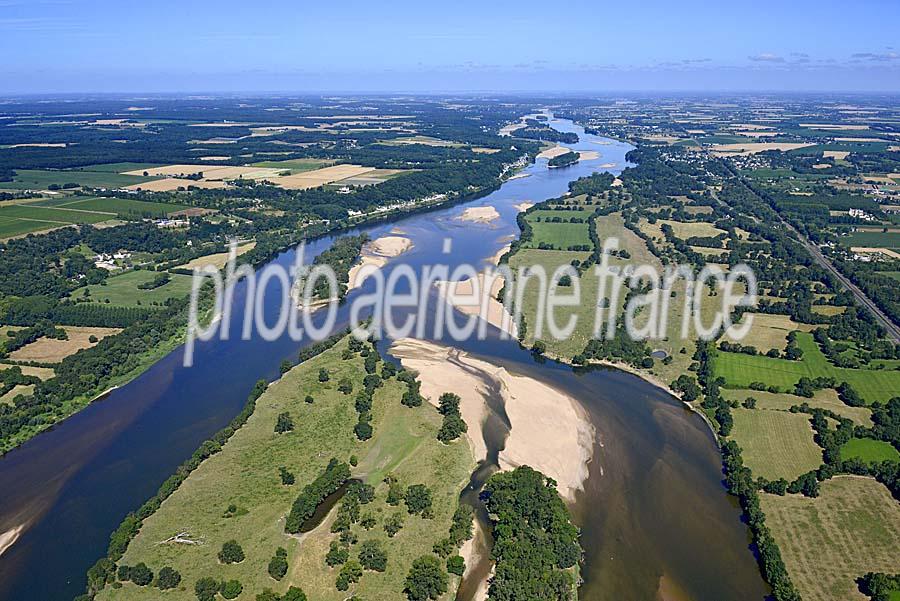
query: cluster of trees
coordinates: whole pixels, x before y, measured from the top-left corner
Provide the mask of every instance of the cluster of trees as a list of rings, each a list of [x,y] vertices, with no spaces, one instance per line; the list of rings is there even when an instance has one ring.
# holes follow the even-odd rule
[[[580,561],[582,552],[578,540],[578,529],[572,524],[566,507],[557,492],[555,482],[527,466],[522,466],[510,472],[499,472],[493,475],[484,486],[482,497],[492,522],[492,528],[495,541],[491,555],[495,563],[495,573],[489,588],[489,598],[494,599],[536,599],[569,600],[574,598],[575,582],[571,569]]]
[[[441,395],[439,399],[438,411],[443,415],[443,421],[437,435],[438,440],[446,444],[456,439],[463,433],[467,431],[467,426],[461,415],[459,407],[461,398],[457,395],[449,392]]]
[[[337,239],[329,249],[319,254],[313,262],[313,266],[328,265],[334,270],[337,280],[338,290],[332,290],[327,279],[320,278],[315,282],[312,297],[321,300],[326,300],[334,298],[342,299],[346,296],[349,279],[349,271],[358,258],[362,247],[368,240],[368,236],[363,234],[358,236],[348,236]]]
[[[300,532],[305,522],[314,514],[316,509],[325,499],[345,484],[350,477],[350,465],[333,457],[323,472],[311,483],[305,486],[303,490],[294,502],[285,522],[285,531],[291,534],[295,534]]]
[[[891,601],[900,590],[900,574],[896,574],[890,575],[882,573],[877,573],[869,572],[862,577],[859,581],[860,590],[871,598],[871,601]]]
[[[575,195],[587,194],[588,195],[600,195],[610,190],[615,178],[611,173],[605,172],[600,173],[595,173],[589,176],[579,178],[569,183],[568,187],[570,194]]]
[[[614,338],[593,339],[589,341],[584,350],[573,358],[573,364],[582,365],[594,360],[621,361],[638,368],[652,368],[654,360],[651,356],[651,350],[644,340],[633,340],[625,331],[624,326],[620,324],[616,329]]]
[[[548,164],[548,168],[559,168],[568,166],[577,163],[581,157],[578,152],[570,151],[549,159]]]
[[[219,594],[226,599],[236,599],[243,591],[243,585],[237,580],[219,581],[210,577],[204,577],[195,582],[194,591],[198,601],[214,601]]]

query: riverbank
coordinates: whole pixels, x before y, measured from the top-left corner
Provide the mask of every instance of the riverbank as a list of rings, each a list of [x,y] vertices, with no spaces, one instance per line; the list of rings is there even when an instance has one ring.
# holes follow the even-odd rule
[[[529,465],[555,480],[561,495],[570,502],[574,501],[576,492],[583,489],[593,451],[594,432],[586,413],[575,399],[533,378],[512,374],[505,369],[448,346],[415,339],[403,339],[394,342],[390,352],[407,368],[416,372],[422,384],[422,394],[434,404],[441,392],[454,392],[461,397],[460,409],[469,429],[468,434],[478,459],[487,457],[482,426],[489,409],[487,398],[492,388],[498,390],[509,425],[509,431],[504,448],[499,453],[498,460],[502,469],[507,470],[522,465]]]

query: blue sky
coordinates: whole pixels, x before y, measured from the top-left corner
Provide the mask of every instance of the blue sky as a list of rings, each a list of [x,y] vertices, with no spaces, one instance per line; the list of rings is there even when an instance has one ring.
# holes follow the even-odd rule
[[[61,92],[296,91],[417,91],[791,90],[900,91],[900,2],[885,0],[715,2],[499,1],[414,2],[271,0],[166,0],[142,2],[98,0],[0,0],[0,94]]]

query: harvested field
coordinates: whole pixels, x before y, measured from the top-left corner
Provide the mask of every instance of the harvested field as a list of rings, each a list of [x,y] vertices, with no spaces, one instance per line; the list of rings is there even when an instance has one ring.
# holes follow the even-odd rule
[[[836,160],[844,160],[851,153],[848,151],[841,151],[827,150],[822,152],[825,158],[833,158]]]
[[[271,180],[283,188],[292,189],[305,189],[314,188],[337,181],[374,172],[375,168],[346,164],[342,164],[310,171],[295,175],[273,178]]]
[[[95,344],[88,339],[94,335],[98,340],[113,334],[119,333],[122,329],[112,328],[67,326],[64,328],[68,334],[69,340],[61,340],[46,338],[41,338],[11,353],[10,358],[15,361],[30,361],[51,364],[60,362],[66,357]]]
[[[176,178],[165,178],[125,187],[128,190],[139,190],[155,192],[165,192],[174,191],[180,188],[194,187],[208,189],[224,188],[228,185],[223,181],[214,181],[196,180]]]
[[[13,404],[14,399],[20,394],[26,396],[31,395],[34,389],[34,385],[20,385],[15,386],[10,390],[1,396],[0,397],[0,405],[5,404]]]
[[[189,269],[201,268],[206,265],[213,265],[219,269],[224,268],[227,262],[229,256],[228,252],[207,255],[196,258],[185,264],[178,267]],[[255,241],[239,245],[236,250],[237,257],[254,248],[256,244]]]
[[[671,226],[676,237],[685,240],[693,236],[704,237],[714,237],[727,232],[717,228],[713,224],[706,222],[686,222],[667,220],[659,220],[659,223],[665,223]]]
[[[756,143],[744,143],[722,144],[713,145],[711,149],[715,155],[722,156],[749,155],[771,150],[778,150],[784,152],[812,146],[812,143],[768,142],[760,142]]]
[[[745,465],[752,470],[754,476],[762,476],[770,480],[783,478],[790,482],[800,475],[817,468],[822,464],[822,450],[813,440],[814,433],[807,414],[772,410],[739,408],[732,410],[734,425],[731,436],[741,447]]]
[[[783,351],[787,343],[786,337],[791,331],[798,330],[806,332],[812,331],[816,326],[808,324],[803,324],[793,321],[791,317],[785,315],[752,313],[746,313],[738,323],[732,326],[724,335],[727,340],[755,347],[759,352],[764,353],[772,349]],[[749,331],[743,339],[737,341],[733,335],[736,328],[745,323],[750,316],[752,316],[752,324]]]
[[[766,523],[780,548],[785,565],[799,593],[806,599],[821,601],[867,600],[858,590],[855,580],[869,571],[894,573],[900,565],[900,506],[885,487],[871,478],[855,476],[837,476],[821,484],[820,497],[812,499],[797,495],[778,496],[760,493],[761,506],[766,515]]]
[[[756,408],[760,410],[775,410],[788,411],[791,406],[807,404],[811,407],[829,410],[848,418],[860,425],[867,427],[872,427],[871,410],[865,407],[850,407],[842,402],[834,389],[817,390],[812,398],[802,397],[786,393],[774,393],[744,389],[730,389],[722,388],[721,393],[726,400],[736,400],[740,403],[751,397],[756,400]]]

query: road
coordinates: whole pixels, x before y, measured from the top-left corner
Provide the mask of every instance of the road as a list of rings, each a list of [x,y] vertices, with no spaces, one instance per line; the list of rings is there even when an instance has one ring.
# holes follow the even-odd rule
[[[852,293],[859,303],[869,309],[881,326],[883,326],[894,343],[900,345],[900,328],[859,288],[836,268],[817,246],[811,242],[791,225],[782,220],[785,226],[796,234],[799,240],[810,253],[815,261],[831,273]]]

